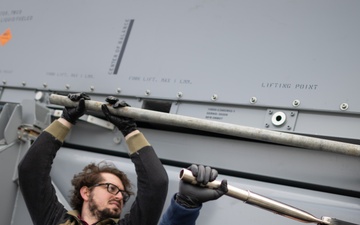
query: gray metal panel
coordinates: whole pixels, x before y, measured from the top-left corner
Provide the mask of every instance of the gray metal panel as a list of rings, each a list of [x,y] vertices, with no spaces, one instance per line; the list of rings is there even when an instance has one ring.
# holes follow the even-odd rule
[[[256,105],[279,108],[292,108],[293,100],[300,100],[300,109],[321,110],[338,112],[342,103],[350,104],[347,112],[360,113],[360,106],[357,102],[360,64],[360,47],[358,43],[360,32],[358,28],[360,2],[348,0],[330,1],[325,0],[315,1],[268,1],[264,0],[250,1],[159,1],[143,2],[109,1],[105,4],[97,1],[71,1],[51,2],[42,0],[33,5],[27,1],[7,1],[3,1],[0,17],[0,32],[11,31],[12,39],[1,47],[0,77],[6,82],[4,86],[28,87],[38,89],[64,90],[116,94],[120,88],[123,95],[177,100],[178,91],[183,93],[181,100],[211,102],[212,96],[217,95],[216,102],[232,104],[250,105],[249,100],[253,97],[257,98]],[[121,50],[124,50],[118,73],[113,75],[115,65],[120,57]]]
[[[12,225],[16,225],[31,224],[32,222],[31,218],[29,213],[25,202],[22,194],[19,188],[18,187],[17,192],[16,201],[14,202],[15,204],[13,209],[14,211],[12,215],[12,219],[11,223],[8,224]]]
[[[5,144],[5,129],[7,125],[14,110],[15,106],[15,104],[10,104],[8,103],[4,105],[0,113],[0,139],[2,144]]]
[[[329,187],[335,187],[340,189],[349,190],[360,191],[360,158],[326,152],[303,149],[257,142],[236,140],[181,133],[142,129],[148,140],[155,148],[162,159],[174,160],[178,162],[197,163],[208,165],[218,168],[247,173],[250,174],[301,182]]]
[[[292,132],[302,134],[326,137],[333,137],[343,139],[349,139],[360,140],[360,135],[359,116],[352,114],[334,113],[310,111],[299,111],[295,109],[291,110],[287,110],[279,108],[246,107],[222,104],[222,105],[217,104],[193,103],[185,102],[187,103],[176,103],[176,114],[215,121],[236,124],[246,126],[279,131]],[[277,127],[272,124],[271,119],[274,114],[279,112],[283,112],[287,114],[287,118],[282,126]],[[293,112],[295,116],[293,118],[289,115]],[[269,113],[270,109],[272,112],[271,116]],[[268,122],[269,127],[265,126]],[[290,125],[290,129],[286,128]]]
[[[17,166],[18,152],[19,145],[12,144],[5,146],[1,146],[0,151],[0,176],[1,180],[0,185],[0,193],[1,205],[0,216],[2,224],[11,224],[11,216],[14,210],[17,186],[13,179],[15,168]]]

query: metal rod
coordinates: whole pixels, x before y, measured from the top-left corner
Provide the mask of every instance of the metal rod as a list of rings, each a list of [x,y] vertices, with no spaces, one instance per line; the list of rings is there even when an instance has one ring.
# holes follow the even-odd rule
[[[248,190],[243,190],[235,187],[228,184],[228,191],[226,195],[243,201],[248,204],[250,204],[275,213],[292,219],[306,223],[330,224],[328,222],[317,218],[309,213],[291,206],[257,194],[253,193]],[[186,169],[182,169],[179,176],[183,181],[193,184],[197,184],[196,178],[193,176],[191,171]],[[217,180],[207,183],[206,187],[212,188],[216,188],[220,186],[221,182]]]
[[[280,144],[309,149],[325,151],[348,155],[360,157],[360,145],[353,144],[299,135],[250,127],[227,123],[220,122],[173,114],[160,112],[132,107],[126,107],[115,109],[109,107],[111,114],[129,117],[139,121],[171,125],[181,127],[228,135],[267,142]],[[70,107],[74,107],[78,104],[72,101],[65,96],[52,94],[50,96],[50,103]],[[88,110],[101,112],[101,105],[106,103],[91,100],[87,100],[85,103]]]

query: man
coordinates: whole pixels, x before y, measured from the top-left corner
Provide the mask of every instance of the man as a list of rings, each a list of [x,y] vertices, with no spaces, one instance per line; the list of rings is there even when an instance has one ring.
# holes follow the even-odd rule
[[[152,148],[143,136],[137,129],[133,120],[129,118],[112,116],[104,104],[102,110],[107,119],[118,127],[125,137],[130,151],[130,158],[134,162],[138,178],[138,190],[136,199],[131,208],[130,213],[126,215],[124,219],[119,220],[121,210],[131,194],[130,182],[125,174],[113,165],[103,162],[96,165],[92,162],[84,168],[82,172],[75,175],[71,182],[74,187],[70,202],[74,210],[67,212],[63,205],[58,201],[49,176],[52,162],[56,154],[70,129],[85,112],[85,101],[91,99],[85,94],[69,94],[69,99],[80,102],[76,108],[65,108],[61,117],[46,128],[33,144],[19,165],[19,179],[20,187],[30,214],[34,224],[50,225],[55,224],[72,225],[81,224],[85,225],[96,224],[130,224],[134,225],[141,224],[157,224],[166,198],[168,179],[165,171]],[[194,224],[200,210],[202,202],[217,199],[227,191],[226,186],[222,185],[219,191],[186,184],[181,181],[177,201],[172,200],[163,220],[162,224],[177,224],[182,221],[189,222],[184,224]],[[217,175],[217,171],[207,167],[192,165],[190,169],[197,178],[198,182],[204,184],[215,179]],[[105,100],[115,107],[129,106],[125,103],[119,103],[117,98],[109,97]],[[178,211],[174,217],[168,214],[174,211]],[[185,215],[187,218],[179,218],[179,215]]]
[[[100,165],[90,164],[81,172],[73,177],[72,183],[75,189],[71,202],[74,211],[68,212],[57,199],[55,190],[51,183],[50,174],[52,163],[66,136],[70,129],[85,112],[85,100],[91,99],[85,93],[67,95],[70,99],[79,103],[76,107],[71,108],[65,107],[62,116],[47,127],[38,137],[19,164],[19,184],[32,220],[35,225],[94,225],[126,224],[137,225],[156,225],[161,215],[166,197],[168,186],[168,178],[165,169],[151,146],[137,127],[135,122],[129,118],[115,116],[111,115],[106,105],[101,106],[105,117],[116,126],[123,134],[129,148],[131,160],[134,164],[138,179],[137,184],[137,195],[129,214],[119,221],[120,214],[127,199],[131,193],[129,181],[124,173],[110,165]],[[127,103],[119,103],[117,98],[109,97],[105,100],[115,107],[127,106]]]

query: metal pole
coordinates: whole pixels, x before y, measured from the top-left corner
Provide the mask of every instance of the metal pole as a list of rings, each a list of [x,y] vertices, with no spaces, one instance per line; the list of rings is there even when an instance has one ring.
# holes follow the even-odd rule
[[[353,144],[299,135],[250,127],[202,119],[186,116],[172,114],[137,108],[131,107],[126,107],[115,109],[109,107],[110,112],[115,115],[129,117],[139,121],[171,125],[181,127],[228,135],[267,142],[280,144],[309,149],[325,151],[348,155],[360,157],[360,145]],[[50,103],[69,107],[75,107],[78,103],[72,101],[66,96],[51,94],[50,99]],[[101,105],[106,103],[91,100],[85,101],[87,110],[101,112]]]
[[[330,223],[317,218],[309,213],[299,209],[275,200],[259,195],[248,190],[244,190],[239,188],[237,188],[228,184],[228,191],[226,195],[243,201],[248,204],[250,204],[275,213],[292,219],[307,223],[311,222],[321,224],[328,224]],[[191,171],[186,169],[182,169],[179,176],[181,180],[196,185],[197,183],[196,179],[193,175]],[[214,180],[216,181],[208,182],[205,186],[209,188],[218,188],[222,182],[218,180]]]

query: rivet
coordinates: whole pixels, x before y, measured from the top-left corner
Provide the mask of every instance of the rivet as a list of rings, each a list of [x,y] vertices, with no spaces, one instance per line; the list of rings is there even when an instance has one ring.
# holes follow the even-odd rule
[[[70,85],[68,84],[66,84],[65,87],[66,89],[70,89]]]
[[[182,92],[178,92],[177,94],[177,98],[181,98],[183,95],[183,93]]]
[[[121,88],[117,88],[116,92],[119,93],[121,92]]]
[[[7,82],[8,81],[4,80],[1,82],[5,85]]]
[[[211,98],[212,101],[214,101],[218,99],[218,96],[215,94],[213,94]]]
[[[349,107],[350,106],[346,103],[342,103],[340,106],[340,109],[344,111],[348,109]]]
[[[47,88],[47,83],[43,83],[43,87],[46,88]]]
[[[94,86],[90,86],[90,90],[93,91],[95,90],[95,87]]]
[[[255,97],[251,97],[250,99],[250,103],[254,104],[255,103],[257,102],[257,98]]]
[[[22,84],[24,86],[26,86],[26,82],[23,81]]]
[[[145,95],[148,95],[146,96],[150,95],[151,91],[150,90],[146,90],[145,93]]]
[[[120,137],[114,137],[113,141],[114,141],[115,144],[120,144],[122,140]]]
[[[298,107],[300,104],[300,100],[294,100],[292,104],[294,107]]]

